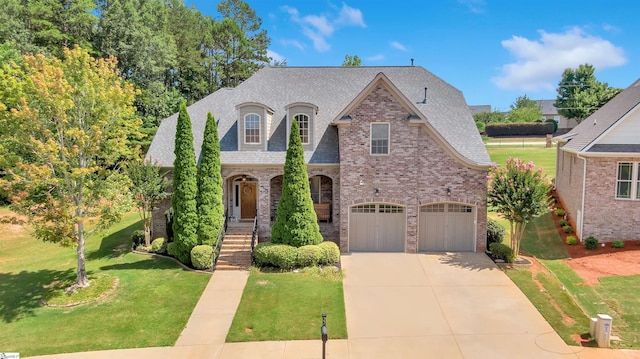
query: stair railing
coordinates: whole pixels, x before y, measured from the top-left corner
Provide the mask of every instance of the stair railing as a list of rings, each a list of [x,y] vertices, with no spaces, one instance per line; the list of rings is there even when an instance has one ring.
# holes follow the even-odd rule
[[[251,257],[252,263],[255,263],[254,252],[255,244],[256,246],[258,238],[257,231],[257,215],[254,219],[253,229],[252,230],[251,249]]]
[[[212,254],[213,255],[212,262],[212,266],[211,270],[212,272],[216,269],[217,263],[222,245],[223,241],[227,228],[227,212],[225,209],[225,214],[223,218],[223,223],[217,237],[216,243]]]

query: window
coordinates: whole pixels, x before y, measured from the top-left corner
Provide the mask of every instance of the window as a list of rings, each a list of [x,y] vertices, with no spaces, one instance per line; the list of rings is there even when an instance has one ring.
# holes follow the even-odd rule
[[[247,114],[244,119],[245,129],[245,143],[250,144],[260,144],[260,116],[256,114]]]
[[[372,155],[389,155],[389,123],[372,123],[371,126],[371,151],[370,149]]]
[[[313,177],[309,179],[311,196],[314,204],[319,204],[320,202],[320,187],[321,181],[320,177],[316,176]]]
[[[618,163],[616,189],[616,198],[621,199],[640,199],[640,163],[624,162]]]
[[[299,114],[294,117],[296,122],[297,122],[299,129],[301,141],[304,145],[309,143],[309,118],[307,115],[303,114]]]

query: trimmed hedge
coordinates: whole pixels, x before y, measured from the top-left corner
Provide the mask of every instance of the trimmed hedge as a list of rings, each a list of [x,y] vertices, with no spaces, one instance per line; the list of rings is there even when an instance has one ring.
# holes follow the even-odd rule
[[[306,245],[298,248],[288,245],[265,242],[257,245],[254,250],[254,255],[255,261],[258,266],[271,266],[287,270],[299,267],[304,267],[320,265],[334,265],[339,262],[340,254],[338,246],[332,242],[323,242],[318,245]]]
[[[552,134],[554,131],[554,125],[548,122],[544,123],[536,122],[538,123],[491,123],[486,126],[485,131],[487,135],[492,137],[499,136],[515,136],[538,135],[543,135]]]
[[[512,252],[511,248],[504,244],[500,243],[493,243],[490,245],[490,249],[492,256],[496,258],[505,260],[507,262],[512,263],[515,261],[515,257]]]
[[[213,247],[209,245],[198,245],[193,247],[190,253],[191,262],[194,268],[199,269],[207,269],[213,267]]]
[[[154,239],[151,244],[150,252],[155,253],[163,254],[167,252],[167,244],[168,244],[165,238],[160,237],[155,239]]]

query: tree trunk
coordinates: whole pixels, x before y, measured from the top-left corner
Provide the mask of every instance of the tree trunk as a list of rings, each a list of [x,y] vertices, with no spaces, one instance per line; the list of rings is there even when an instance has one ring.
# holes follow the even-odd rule
[[[90,283],[87,276],[85,265],[85,261],[84,248],[85,242],[83,225],[82,221],[77,221],[77,228],[78,229],[77,236],[77,282],[73,287],[87,287]]]
[[[149,217],[148,217],[143,220],[144,231],[145,239],[145,246],[148,247],[151,245],[151,221]]]

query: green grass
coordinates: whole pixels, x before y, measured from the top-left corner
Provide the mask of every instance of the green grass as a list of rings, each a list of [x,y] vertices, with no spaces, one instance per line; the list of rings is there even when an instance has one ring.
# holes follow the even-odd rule
[[[556,165],[556,148],[545,148],[540,146],[522,147],[490,146],[486,147],[492,161],[499,165],[504,165],[509,157],[516,158],[520,158],[526,161],[533,161],[537,167],[543,167],[543,173],[550,178],[555,177]]]
[[[558,234],[550,212],[539,217],[528,223],[521,243],[521,251],[528,255],[534,255],[540,259],[565,259],[570,257],[564,246],[561,238]]]
[[[327,326],[330,339],[342,339],[347,337],[343,290],[341,273],[328,275],[322,274],[316,269],[306,269],[298,272],[266,273],[252,269],[239,306],[227,337],[227,342],[320,339],[321,315],[327,313]]]
[[[98,301],[70,308],[50,308],[41,304],[55,295],[55,289],[48,286],[55,281],[63,281],[75,278],[76,260],[75,250],[36,240],[15,226],[0,225],[0,308],[0,347],[3,351],[20,352],[22,356],[111,349],[173,345],[181,332],[209,279],[209,275],[184,270],[171,260],[136,254],[130,251],[130,235],[133,230],[141,228],[137,215],[131,214],[104,234],[89,236],[86,245],[87,269],[90,277],[101,274],[118,277],[119,283],[114,292]],[[6,208],[0,208],[0,216],[10,213]]]

